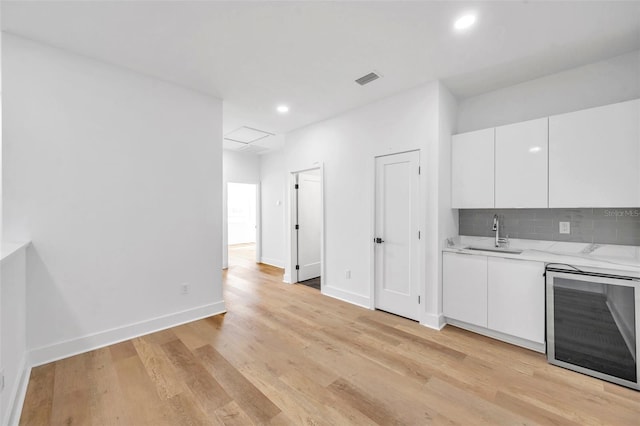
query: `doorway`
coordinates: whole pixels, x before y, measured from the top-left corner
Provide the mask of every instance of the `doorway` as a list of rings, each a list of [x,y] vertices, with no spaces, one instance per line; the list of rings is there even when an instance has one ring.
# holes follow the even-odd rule
[[[375,161],[375,231],[374,242],[375,250],[374,259],[375,267],[374,290],[375,308],[415,320],[419,320],[419,306],[421,302],[419,290],[418,243],[421,236],[418,226],[418,211],[419,159],[419,150],[377,157]]]
[[[258,221],[257,212],[257,201],[258,193],[256,184],[236,183],[227,183],[227,240],[228,262],[229,267],[234,266],[247,266],[254,265],[257,260],[257,225]]]
[[[322,202],[322,174],[320,169],[308,170],[294,174],[295,203],[293,220],[295,247],[295,281],[301,284],[321,290],[322,261],[321,248],[323,211]]]

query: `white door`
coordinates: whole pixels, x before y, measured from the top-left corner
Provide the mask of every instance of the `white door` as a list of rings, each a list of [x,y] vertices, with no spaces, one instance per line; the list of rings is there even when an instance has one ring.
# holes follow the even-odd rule
[[[417,254],[419,234],[418,223],[419,152],[415,151],[376,158],[375,241],[375,307],[408,318],[419,320],[418,258]]]
[[[299,268],[298,273],[298,281],[302,281],[321,276],[321,224],[322,216],[320,175],[318,170],[298,174],[297,203],[297,218],[298,264]]]

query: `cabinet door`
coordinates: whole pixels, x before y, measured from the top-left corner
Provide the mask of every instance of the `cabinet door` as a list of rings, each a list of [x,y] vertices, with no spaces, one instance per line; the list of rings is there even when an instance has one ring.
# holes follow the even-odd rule
[[[495,128],[495,208],[546,208],[548,204],[548,117]]]
[[[611,105],[549,117],[549,207],[634,207],[640,205],[640,99]]]
[[[443,256],[443,310],[445,317],[484,327],[487,327],[487,257],[478,255],[468,255],[445,252]]]
[[[494,129],[492,128],[452,136],[452,208],[494,208]]]
[[[525,261],[490,257],[488,261],[488,328],[514,336],[541,343],[545,342],[545,297],[544,264],[540,262]]]

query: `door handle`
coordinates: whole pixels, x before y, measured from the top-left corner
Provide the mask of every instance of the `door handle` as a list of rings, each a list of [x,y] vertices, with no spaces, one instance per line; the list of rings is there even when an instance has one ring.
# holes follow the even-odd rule
[[[382,240],[382,239],[378,237],[379,238],[375,238],[374,241],[375,243],[380,244],[384,242],[384,240]]]

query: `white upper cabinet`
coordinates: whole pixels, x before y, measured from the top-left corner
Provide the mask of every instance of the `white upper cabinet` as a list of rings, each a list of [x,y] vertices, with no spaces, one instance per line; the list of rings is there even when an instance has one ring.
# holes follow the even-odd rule
[[[452,136],[452,208],[494,208],[494,129],[492,128]]]
[[[452,139],[452,208],[541,208],[594,207],[640,207],[640,99],[600,107],[456,135]]]
[[[549,207],[640,207],[640,99],[626,102],[595,108],[549,117]]]
[[[546,208],[548,204],[548,117],[499,127],[495,128],[495,208]]]

